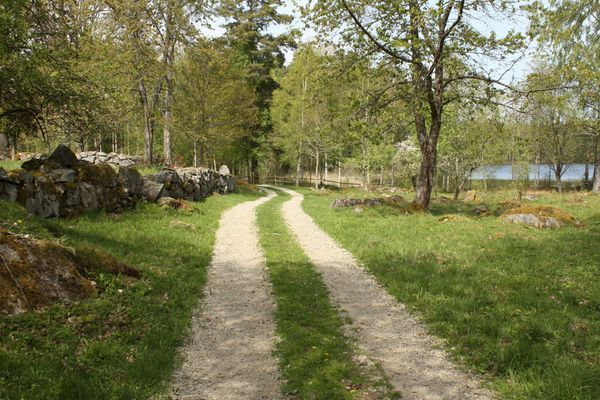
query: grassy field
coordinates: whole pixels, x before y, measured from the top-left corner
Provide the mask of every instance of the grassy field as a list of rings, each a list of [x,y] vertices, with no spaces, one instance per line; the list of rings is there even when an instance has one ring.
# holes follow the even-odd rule
[[[448,350],[472,369],[487,376],[492,386],[504,399],[585,400],[600,400],[600,196],[573,194],[545,194],[531,203],[556,205],[570,211],[583,223],[580,227],[568,226],[558,230],[540,230],[530,227],[508,224],[497,218],[497,213],[482,218],[473,213],[474,206],[456,202],[434,202],[428,215],[402,215],[397,208],[383,206],[356,212],[352,209],[333,209],[329,206],[336,197],[363,197],[363,192],[320,193],[302,189],[305,195],[304,208],[320,226],[354,254],[391,294],[406,304],[427,323],[433,333],[446,340]],[[484,201],[494,211],[499,201],[514,197],[509,192],[484,193]]]
[[[287,194],[280,192],[280,196],[260,207],[258,213],[258,222],[260,230],[260,242],[263,247],[277,305],[276,317],[278,341],[277,350],[282,371],[287,383],[283,391],[294,398],[309,399],[352,399],[369,394],[368,398],[396,398],[396,394],[390,391],[386,382],[377,378],[378,374],[375,368],[361,368],[353,360],[354,344],[344,335],[343,328],[344,322],[330,302],[327,290],[319,274],[315,272],[310,263],[283,222],[280,210],[282,203],[290,198]]]
[[[135,399],[148,398],[164,390],[175,364],[177,347],[181,343],[190,322],[191,313],[201,295],[219,218],[223,210],[239,202],[255,198],[258,194],[245,193],[211,197],[200,203],[195,203],[191,214],[162,209],[155,205],[141,204],[134,210],[118,214],[95,213],[73,219],[43,220],[26,216],[21,208],[13,204],[0,203],[0,223],[14,231],[32,233],[40,237],[57,237],[65,246],[77,248],[88,246],[102,249],[143,272],[143,279],[130,284],[109,274],[98,274],[97,279],[101,294],[97,297],[69,307],[57,306],[39,312],[0,318],[0,399]]]

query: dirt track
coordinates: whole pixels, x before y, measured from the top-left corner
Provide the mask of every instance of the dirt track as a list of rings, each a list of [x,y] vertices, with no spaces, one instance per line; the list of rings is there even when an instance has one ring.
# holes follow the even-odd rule
[[[273,316],[275,309],[256,230],[256,208],[276,195],[269,191],[267,197],[238,205],[224,213],[218,232],[203,303],[193,321],[192,334],[188,344],[182,351],[185,361],[182,368],[175,374],[171,393],[174,399],[281,399],[280,389],[281,383],[277,363],[272,354],[275,342]],[[293,197],[282,208],[284,219],[329,289],[332,300],[352,321],[351,329],[362,352],[379,364],[395,389],[402,393],[404,400],[486,400],[494,398],[490,392],[484,389],[477,378],[458,369],[439,348],[439,343],[429,335],[423,325],[414,319],[366,270],[359,266],[352,256],[317,226],[301,207],[303,196],[291,190],[283,189]]]
[[[286,222],[297,238],[302,248],[323,278],[330,292],[332,299],[351,319],[356,332],[359,346],[372,358],[379,363],[395,388],[402,393],[403,399],[412,400],[476,400],[490,399],[494,397],[486,390],[482,389],[479,381],[474,377],[459,370],[441,350],[436,349],[438,343],[426,333],[426,329],[409,314],[403,305],[399,303],[362,268],[356,262],[350,253],[345,250],[317,226],[301,207],[303,196],[291,190],[282,189],[293,197],[283,205],[283,212]]]
[[[192,333],[187,345],[182,350],[184,364],[174,377],[171,397],[178,399],[201,399],[210,400],[245,399],[251,400],[280,398],[280,380],[277,362],[272,354],[275,342],[275,331],[272,317],[275,309],[271,294],[271,286],[266,275],[264,258],[259,247],[256,225],[256,208],[273,197],[274,193],[270,192],[267,197],[237,205],[223,214],[216,236],[215,246],[202,305],[195,316],[192,325]]]

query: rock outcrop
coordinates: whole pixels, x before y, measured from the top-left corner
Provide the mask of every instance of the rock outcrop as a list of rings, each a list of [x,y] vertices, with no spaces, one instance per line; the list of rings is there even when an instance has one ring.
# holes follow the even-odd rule
[[[387,197],[379,198],[365,198],[361,199],[351,198],[339,198],[335,200],[332,204],[332,208],[353,207],[371,207],[375,206],[386,205],[394,207],[399,207],[405,205],[405,200],[401,196],[397,195]]]
[[[95,294],[95,289],[89,280],[83,277],[69,255],[66,249],[51,242],[32,239],[25,236],[12,234],[0,228],[0,289],[0,314],[17,314],[49,306],[58,302],[71,302],[83,299]]]
[[[552,229],[559,228],[567,224],[577,223],[573,215],[561,209],[555,207],[544,205],[537,205],[533,206],[529,205],[523,205],[504,212],[501,217],[508,222],[529,225],[538,228],[550,228]]]
[[[93,279],[100,274],[108,274],[120,277],[125,284],[142,277],[142,272],[121,262],[102,250],[86,246],[77,246],[68,249],[52,241],[39,240],[26,235],[15,234],[0,228],[0,314],[7,314],[11,315],[41,309],[57,303],[70,303],[88,298],[105,289],[102,285],[98,286]]]

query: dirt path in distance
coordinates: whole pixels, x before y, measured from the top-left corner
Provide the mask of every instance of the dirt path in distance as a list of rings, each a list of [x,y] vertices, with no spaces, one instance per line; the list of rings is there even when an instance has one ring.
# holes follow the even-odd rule
[[[174,374],[171,397],[177,399],[216,400],[241,399],[256,400],[281,398],[280,390],[281,380],[276,359],[272,355],[275,345],[275,331],[273,318],[275,306],[271,293],[271,286],[265,271],[265,260],[259,247],[256,223],[256,208],[276,195],[270,191],[267,197],[235,206],[224,213],[220,222],[202,303],[193,319],[191,336],[186,346],[182,350],[184,361],[182,368]]]
[[[333,303],[337,304],[352,320],[358,344],[368,356],[378,362],[396,390],[400,391],[404,400],[486,400],[495,398],[490,392],[482,388],[481,382],[475,377],[460,370],[452,363],[444,352],[437,349],[439,342],[429,335],[424,327],[407,312],[404,306],[396,301],[366,270],[359,266],[350,253],[345,250],[317,226],[301,207],[303,196],[289,189],[281,189],[294,197],[283,205],[283,213],[285,220],[328,287]]]

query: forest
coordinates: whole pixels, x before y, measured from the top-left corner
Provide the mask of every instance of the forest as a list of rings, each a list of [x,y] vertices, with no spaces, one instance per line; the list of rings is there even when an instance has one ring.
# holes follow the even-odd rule
[[[514,183],[527,178],[531,165],[549,165],[558,190],[562,189],[561,179],[571,162],[585,164],[584,188],[599,190],[600,135],[599,130],[598,3],[579,0],[540,2],[502,1],[457,1],[417,4],[410,1],[302,1],[295,5],[281,0],[212,1],[208,0],[10,0],[0,5],[0,158],[18,159],[20,152],[48,153],[60,142],[82,151],[93,150],[141,155],[147,164],[229,166],[233,173],[254,183],[276,175],[297,179],[306,175],[321,181],[343,179],[364,184],[403,184],[417,189],[417,202],[427,209],[432,188],[437,186],[458,193],[476,167],[511,164]],[[514,67],[526,57],[528,63],[515,74]]]

